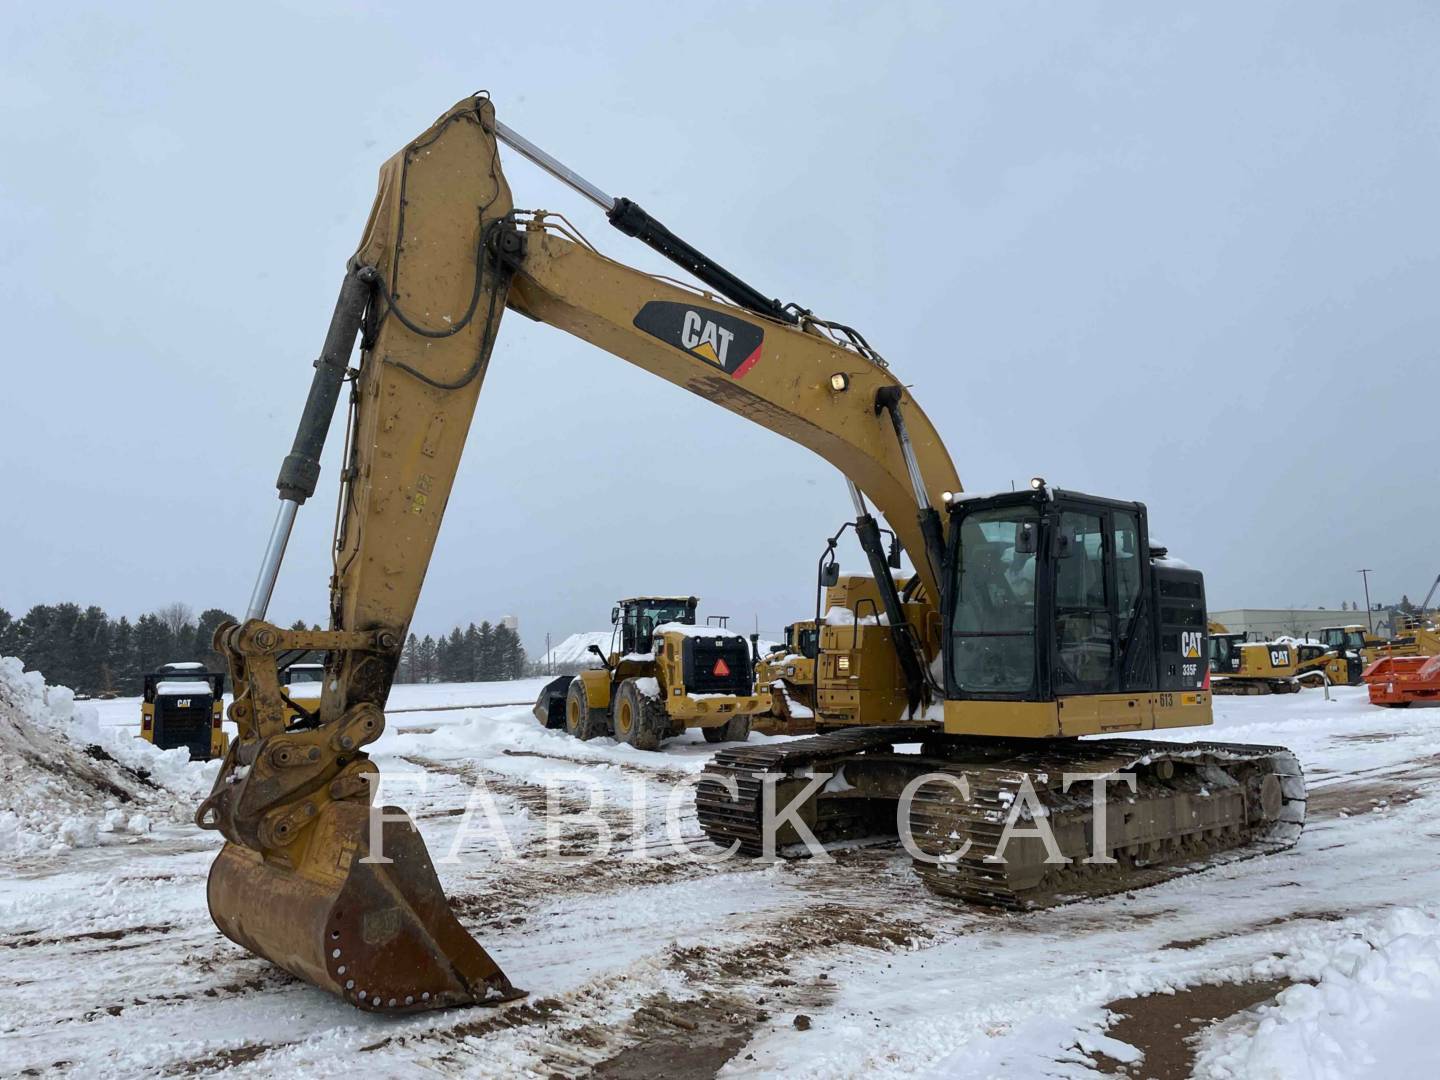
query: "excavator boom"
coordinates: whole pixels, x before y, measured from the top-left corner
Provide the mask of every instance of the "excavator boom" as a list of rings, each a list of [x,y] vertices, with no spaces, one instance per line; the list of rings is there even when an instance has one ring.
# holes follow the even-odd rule
[[[401,810],[374,805],[378,775],[363,749],[384,731],[384,706],[437,536],[504,308],[550,323],[818,452],[871,498],[912,553],[927,550],[919,509],[960,484],[939,436],[905,389],[857,335],[767,299],[675,236],[637,206],[578,181],[588,196],[603,201],[617,226],[670,256],[738,302],[641,273],[599,254],[556,218],[516,213],[499,162],[497,130],[515,145],[530,146],[496,123],[489,100],[475,96],[460,102],[382,167],[376,201],[344,279],[295,440],[277,481],[281,504],[244,622],[220,627],[215,645],[228,659],[236,690],[230,714],[240,731],[196,820],[228,840],[210,876],[210,906],[217,925],[236,942],[365,1009],[398,1011],[507,1000],[519,993],[452,916],[422,840]],[[267,623],[265,614],[298,508],[315,493],[327,430],[348,385],[349,420],[341,474],[329,631],[290,631]],[[284,696],[278,670],[301,650],[323,651],[328,657],[319,708],[308,712]],[[938,596],[937,568],[918,559],[929,595]],[[564,168],[529,146],[553,171]],[[349,365],[358,338],[361,360]]]

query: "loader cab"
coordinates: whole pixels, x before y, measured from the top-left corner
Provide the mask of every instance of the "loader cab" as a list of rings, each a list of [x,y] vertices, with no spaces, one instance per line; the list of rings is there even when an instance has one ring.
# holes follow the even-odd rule
[[[1207,626],[1202,575],[1151,547],[1145,506],[1043,487],[1035,489],[952,501],[944,650],[948,698],[1042,702],[1070,696],[1202,689],[1207,683]]]
[[[612,638],[612,651],[622,655],[649,652],[655,628],[667,623],[695,625],[698,600],[696,597],[639,597],[622,600],[612,610],[612,622],[616,631]]]

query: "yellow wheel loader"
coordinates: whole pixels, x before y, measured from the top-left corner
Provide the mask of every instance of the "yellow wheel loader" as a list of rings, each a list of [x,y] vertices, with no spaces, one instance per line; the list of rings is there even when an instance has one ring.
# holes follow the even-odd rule
[[[222,730],[224,673],[208,671],[202,662],[175,662],[143,677],[140,737],[163,749],[186,747],[192,760],[202,761],[225,757],[229,744],[228,735]]]
[[[612,643],[608,655],[591,646],[603,667],[552,680],[541,692],[532,711],[539,722],[549,728],[563,728],[582,741],[609,735],[638,749],[657,750],[662,740],[698,726],[708,742],[747,740],[752,716],[764,711],[770,702],[755,690],[751,650],[744,638],[723,628],[695,626],[697,598],[693,597],[638,597],[620,601],[612,610]]]
[[[345,274],[291,451],[280,468],[278,511],[244,621],[218,628],[215,643],[234,676],[236,737],[196,820],[227,840],[210,873],[210,913],[229,938],[361,1008],[391,1013],[505,1001],[520,993],[450,911],[419,832],[398,807],[372,807],[376,767],[365,751],[383,731],[387,698],[505,309],[553,326],[813,451],[844,474],[856,512],[852,527],[874,577],[878,612],[826,630],[849,635],[852,650],[883,636],[904,691],[899,710],[835,709],[817,736],[721,749],[707,767],[695,796],[701,826],[716,843],[759,855],[802,819],[822,843],[860,834],[908,833],[919,878],[937,894],[989,905],[1032,907],[1160,881],[1217,857],[1229,860],[1293,846],[1304,824],[1305,784],[1295,757],[1284,748],[1124,739],[1122,733],[1209,725],[1204,578],[1151,542],[1145,505],[1054,488],[1037,478],[1027,490],[982,496],[963,493],[949,452],[903,380],[855,328],[765,295],[685,241],[630,199],[614,198],[505,126],[482,94],[462,100],[382,166],[378,196]],[[285,630],[264,618],[298,508],[315,494],[330,420],[348,388],[328,631]],[[645,273],[604,256],[557,215],[516,209],[500,163],[503,143],[601,206],[613,226],[684,268],[699,287]],[[317,714],[290,719],[277,666],[301,649],[325,653],[326,677]],[[1027,835],[998,858],[1005,808],[1019,805],[1052,828],[1056,851]],[[882,543],[881,515],[920,579],[901,594]],[[778,836],[767,832],[764,809],[778,790],[795,811]],[[1099,779],[1098,798],[1068,788],[1075,773]]]

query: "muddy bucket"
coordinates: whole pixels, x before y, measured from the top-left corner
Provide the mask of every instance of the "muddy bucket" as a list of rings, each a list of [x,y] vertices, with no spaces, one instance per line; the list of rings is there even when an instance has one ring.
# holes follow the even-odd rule
[[[475,1004],[496,1004],[523,996],[452,914],[419,831],[399,808],[386,806],[382,838],[383,862],[364,862],[371,853],[370,807],[363,802],[328,802],[320,811],[311,829],[288,849],[295,868],[266,861],[254,850],[228,842],[210,869],[207,898],[213,920],[230,940],[362,1009],[398,1013]]]

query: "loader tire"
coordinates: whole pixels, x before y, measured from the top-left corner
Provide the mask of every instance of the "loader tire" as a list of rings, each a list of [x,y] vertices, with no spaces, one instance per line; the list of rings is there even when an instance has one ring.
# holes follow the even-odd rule
[[[613,709],[613,726],[616,739],[640,750],[657,750],[663,737],[669,734],[671,725],[663,703],[641,692],[636,679],[626,679],[620,684]]]
[[[583,680],[577,677],[571,683],[566,696],[565,726],[568,733],[574,737],[586,741],[609,734],[610,721],[606,711],[590,708]]]
[[[740,715],[733,718],[723,725],[703,728],[702,730],[706,741],[710,743],[729,742],[743,742],[748,740],[751,724],[751,717],[747,715]]]

